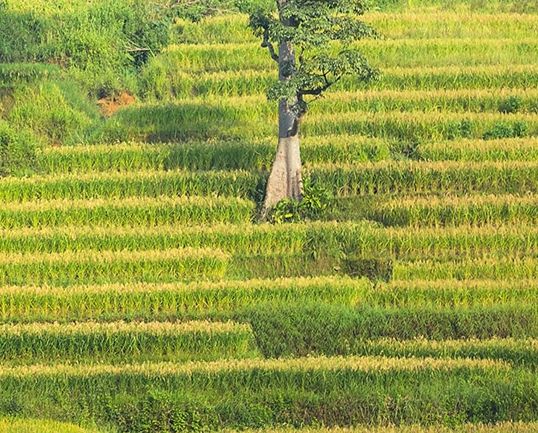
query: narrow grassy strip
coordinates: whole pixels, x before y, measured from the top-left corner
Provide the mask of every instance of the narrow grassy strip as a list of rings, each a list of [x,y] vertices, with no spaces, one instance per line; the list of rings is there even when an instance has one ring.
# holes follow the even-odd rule
[[[471,112],[449,113],[413,111],[400,112],[394,111],[377,113],[368,111],[357,111],[342,113],[311,113],[302,126],[304,136],[351,134],[366,136],[382,139],[403,140],[450,140],[464,138],[484,138],[489,139],[534,136],[538,135],[538,121],[533,113],[502,114],[498,112],[475,113]],[[158,104],[142,107],[130,107],[120,111],[115,117],[107,122],[93,139],[100,142],[112,142],[120,140],[148,141],[152,142],[197,140],[202,141],[255,141],[265,139],[276,132],[276,115],[269,120],[247,108],[232,105],[214,106],[207,104],[189,104],[184,101],[177,103]]]
[[[413,305],[399,308],[387,308],[358,305],[353,309],[341,305],[315,304],[290,305],[281,306],[266,304],[252,308],[246,313],[246,317],[251,325],[260,351],[268,358],[317,355],[346,355],[363,352],[368,345],[367,341],[385,338],[397,340],[410,340],[422,338],[438,341],[440,346],[446,340],[476,339],[483,340],[496,338],[535,339],[538,335],[538,308],[529,305],[456,308],[418,307]]]
[[[160,144],[130,143],[95,145],[66,146],[59,148],[47,148],[40,154],[38,171],[42,174],[57,174],[100,172],[123,172],[157,170],[253,170],[258,171],[267,170],[271,166],[274,150],[274,140],[273,137],[250,141],[235,141],[168,143]],[[342,163],[376,161],[390,158],[389,144],[378,139],[345,135],[326,136],[305,138],[301,144],[303,158],[311,163]]]
[[[440,340],[430,340],[423,338],[408,340],[384,339],[357,341],[350,349],[350,353],[363,356],[413,357],[495,359],[502,360],[511,364],[535,369],[538,365],[538,340],[532,339],[499,338],[487,339]]]
[[[427,39],[434,38],[489,39],[496,38],[500,39],[507,38],[516,39],[522,37],[524,38],[531,34],[536,25],[536,16],[532,14],[502,13],[479,13],[470,11],[458,12],[443,10],[437,10],[433,13],[428,13],[409,10],[397,13],[377,12],[369,12],[362,17],[370,23],[382,34],[391,39]]]
[[[22,202],[34,200],[108,198],[123,199],[134,196],[141,197],[150,197],[182,195],[219,195],[246,198],[258,196],[257,188],[266,175],[242,171],[230,172],[221,171],[193,172],[171,171],[167,172],[157,171],[135,171],[128,173],[89,173],[85,175],[61,175],[37,176],[23,179],[11,178],[5,178],[0,181],[0,201],[5,202],[17,201]]]
[[[417,227],[438,226],[450,226],[467,225],[474,226],[514,224],[535,224],[538,220],[538,207],[536,203],[536,197],[532,194],[521,196],[509,194],[505,195],[478,195],[458,197],[454,196],[432,196],[407,199],[393,199],[380,205],[367,216],[387,226],[413,226]]]
[[[502,115],[498,113],[469,113],[409,112],[370,113],[366,112],[353,112],[345,114],[340,113],[331,115],[323,114],[312,115],[302,129],[305,135],[319,135],[343,133],[348,134],[356,134],[388,139],[415,140],[446,140],[464,138],[512,138],[522,136],[533,136],[538,135],[538,123],[534,114],[524,114]]]
[[[0,325],[0,343],[2,364],[25,364],[67,362],[102,363],[127,363],[137,361],[166,361],[211,360],[230,357],[239,358],[255,356],[257,352],[252,332],[249,326],[230,322],[187,322],[183,323],[161,322],[114,322],[110,323],[88,322],[66,324],[54,324]]]
[[[142,283],[116,284],[106,283],[102,285],[86,286],[71,286],[67,289],[62,287],[28,286],[0,287],[0,305],[1,317],[4,322],[61,321],[94,319],[99,320],[114,320],[132,318],[148,320],[203,318],[215,318],[232,319],[237,312],[257,303],[272,302],[279,304],[312,302],[312,301],[341,303],[347,305],[354,305],[371,285],[370,281],[338,277],[308,278],[301,277],[270,280],[253,279],[248,281],[205,282],[198,281],[190,283]]]
[[[435,308],[460,309],[465,308],[506,306],[515,308],[521,305],[536,305],[536,298],[538,294],[538,282],[534,279],[521,279],[516,281],[488,280],[459,280],[452,279],[444,280],[393,281],[389,283],[380,282],[376,284],[376,289],[364,294],[360,301],[361,304],[375,307],[394,308]]]
[[[467,280],[488,279],[497,280],[530,279],[535,278],[538,274],[538,258],[533,256],[524,258],[514,257],[495,256],[488,258],[481,258],[475,259],[469,258],[461,260],[445,261],[439,261],[427,259],[414,262],[396,263],[394,267],[394,276],[395,280],[428,280],[445,279]]]
[[[266,429],[266,433],[531,433],[535,432],[538,427],[538,423],[510,422],[504,422],[493,425],[475,424],[466,424],[456,427],[450,427],[438,425],[428,427],[416,425],[412,426],[385,426],[381,427],[361,426],[357,426],[346,428],[339,427],[327,428],[322,428],[316,427],[296,429],[288,428]],[[255,433],[255,430],[245,430],[245,433]]]
[[[435,13],[428,13],[412,11],[405,11],[397,13],[377,12],[368,11],[362,18],[373,25],[384,37],[392,39],[431,39],[435,38],[510,39],[515,40],[528,37],[535,30],[536,19],[533,14],[496,13],[456,12],[445,10],[436,10]],[[181,21],[177,26],[174,38],[177,44],[230,44],[239,40],[247,42],[257,42],[247,27],[249,16],[237,14],[212,17],[200,23],[191,23],[187,21]]]
[[[375,82],[366,84],[353,78],[344,78],[334,86],[334,91],[355,91],[368,89],[377,90],[413,90],[480,89],[505,89],[532,88],[538,77],[535,65],[507,65],[502,68],[496,65],[486,66],[451,66],[404,68],[400,67],[383,68],[383,78]],[[222,72],[189,74],[181,71],[178,66],[174,68],[167,66],[163,72],[164,78],[157,83],[149,77],[145,82],[143,90],[146,97],[160,99],[180,99],[198,96],[229,97],[233,96],[262,95],[276,79],[266,71],[226,71]],[[126,139],[117,135],[116,139]]]
[[[313,114],[349,113],[358,111],[382,113],[394,111],[399,112],[405,111],[479,113],[492,112],[496,113],[519,112],[534,112],[538,111],[536,100],[538,93],[528,89],[500,89],[496,90],[484,89],[458,89],[454,90],[377,90],[370,90],[363,92],[336,92],[330,93],[320,102],[312,105],[309,112]],[[515,105],[509,106],[510,100]]]
[[[500,113],[535,113],[538,108],[536,101],[537,91],[528,88],[474,89],[438,89],[434,90],[410,89],[406,90],[396,89],[351,91],[344,89],[328,92],[324,98],[311,105],[309,111],[312,115],[348,113],[356,111],[382,113],[393,111],[400,112],[455,112],[464,113],[468,112],[485,113],[489,112]],[[200,97],[191,97],[176,101],[160,98],[152,104],[136,107],[139,112],[143,112],[153,107],[163,106],[163,100],[168,102],[170,111],[184,124],[195,120],[209,130],[208,117],[213,121],[222,119],[246,121],[254,116],[270,123],[276,115],[276,107],[263,93],[254,95],[229,97],[223,100],[222,95],[207,95]],[[164,119],[154,119],[153,124],[159,121],[164,123]],[[148,118],[148,126],[152,124]],[[151,156],[151,148],[147,151]],[[179,110],[183,105],[184,111]],[[212,109],[207,108],[210,103]]]
[[[504,12],[486,13],[471,11],[459,12],[448,10],[437,9],[429,12],[410,10],[400,11],[399,13],[389,12],[368,11],[362,18],[373,25],[381,34],[390,39],[431,39],[435,38],[510,39],[526,38],[536,29],[536,18],[534,14],[508,13]],[[190,44],[231,43],[239,40],[256,42],[250,31],[246,27],[248,23],[248,16],[239,14],[212,17],[200,23],[180,22],[175,36],[177,43]]]
[[[107,199],[90,199],[70,200],[62,199],[34,202],[28,202],[8,204],[0,210],[0,228],[11,229],[19,227],[37,227],[78,226],[86,225],[95,226],[143,226],[208,224],[221,222],[234,223],[245,223],[251,220],[254,210],[254,203],[242,199],[219,197],[215,198],[190,196],[178,197],[161,196],[156,198],[146,197],[130,197],[120,201]]]
[[[419,193],[434,194],[440,192],[444,194],[453,193],[459,194],[480,192],[487,193],[518,194],[537,191],[538,177],[535,162],[488,162],[474,163],[452,162],[417,162],[413,161],[397,162],[382,162],[372,164],[338,165],[319,165],[305,168],[306,173],[311,176],[313,180],[331,188],[334,194],[340,196],[396,193],[401,195]]]
[[[447,38],[383,40],[361,40],[360,49],[373,64],[381,68],[398,67],[442,66],[456,64],[463,66],[492,65],[500,66],[507,65],[530,64],[538,62],[536,40],[527,38],[522,40],[504,39],[451,39]],[[257,43],[235,43],[233,44],[204,44],[169,46],[165,54],[168,65],[174,64],[181,70],[191,72],[205,72],[251,70],[272,70],[271,59]]]
[[[2,418],[0,421],[0,430],[5,433],[106,433],[106,430],[99,430],[92,428],[85,428],[72,424],[63,423],[51,420],[12,418]]]
[[[5,397],[17,401],[23,414],[35,411],[46,413],[52,409],[51,395],[62,395],[53,402],[58,415],[110,422],[121,431],[141,432],[148,421],[159,419],[162,425],[173,425],[174,420],[185,419],[188,427],[200,426],[208,430],[219,430],[224,427],[241,429],[274,427],[284,425],[340,425],[406,423],[436,424],[440,416],[456,417],[456,425],[468,422],[497,422],[512,419],[534,420],[535,376],[523,370],[512,370],[506,363],[488,360],[408,359],[373,357],[313,357],[309,359],[231,361],[207,363],[168,364],[164,363],[127,366],[96,365],[90,366],[33,366],[21,368],[3,368],[0,373],[0,380]],[[399,401],[399,411],[394,411],[393,402]],[[75,401],[80,410],[73,412]],[[190,421],[193,413],[197,415],[195,421]],[[151,388],[153,393],[148,397],[147,390]],[[405,400],[398,397],[403,391]]]
[[[8,252],[45,253],[88,250],[127,251],[163,250],[181,247],[204,248],[218,248],[229,253],[260,254],[269,251],[276,253],[295,253],[303,251],[308,238],[306,233],[320,228],[335,229],[334,224],[281,226],[263,225],[245,225],[218,224],[211,226],[195,226],[180,225],[149,227],[92,227],[88,226],[74,227],[46,227],[39,229],[30,228],[0,231],[0,251]]]
[[[256,371],[292,373],[313,372],[317,371],[350,373],[355,372],[375,373],[388,372],[411,372],[431,371],[448,372],[452,370],[470,373],[474,370],[489,372],[512,371],[511,365],[502,361],[465,359],[407,358],[401,359],[381,356],[361,357],[354,356],[346,357],[333,357],[320,356],[307,358],[294,358],[282,360],[272,359],[250,359],[246,360],[232,359],[207,362],[195,362],[177,363],[167,362],[121,365],[74,365],[64,364],[48,365],[38,364],[27,366],[1,366],[0,371],[0,379],[13,378],[23,379],[31,376],[45,378],[54,375],[77,378],[94,378],[98,380],[101,376],[137,376],[141,380],[159,377],[174,376],[204,381],[203,375],[215,374],[215,380],[234,381],[233,375],[225,375],[234,372],[252,373]],[[256,387],[262,383],[243,384],[249,387]],[[196,372],[203,377],[195,377]]]
[[[315,222],[280,225],[236,225],[220,224],[212,226],[202,226],[114,227],[47,227],[39,229],[29,228],[0,230],[0,253],[58,253],[70,251],[133,251],[166,250],[172,248],[216,248],[232,255],[247,256],[274,254],[289,254],[308,253],[312,256],[327,256],[355,258],[391,257],[401,260],[416,260],[425,257],[444,259],[460,257],[479,257],[496,253],[519,257],[534,254],[538,247],[538,229],[533,225],[524,225],[520,220],[513,225],[506,223],[480,226],[471,228],[464,225],[452,227],[412,227],[382,228],[375,224],[344,222]]]
[[[311,276],[326,276],[335,275],[340,269],[340,262],[339,258],[332,255],[316,254],[307,249],[298,253],[267,253],[251,255],[252,254],[235,254],[230,262],[226,276],[227,278],[245,280],[255,278],[269,278]],[[361,272],[360,276],[364,276]]]
[[[490,140],[478,139],[480,140],[465,139],[454,141],[437,141],[419,144],[416,148],[413,157],[419,159],[437,161],[443,160],[476,162],[481,161],[533,161],[538,160],[538,138],[534,137],[528,138],[505,138]]]
[[[369,84],[368,87],[376,90],[387,89],[424,89],[437,90],[446,89],[479,89],[488,88],[492,89],[507,88],[521,88],[532,87],[531,82],[536,79],[536,65],[508,65],[501,67],[496,65],[462,66],[456,64],[436,67],[396,67],[383,69],[383,78],[373,84]],[[335,89],[357,90],[366,88],[365,84],[360,84],[351,79],[343,79],[340,84],[336,85]]]
[[[129,251],[113,252],[101,251],[97,252],[89,251],[43,254],[0,254],[0,284],[25,285],[29,284],[44,285],[48,284],[69,285],[85,283],[124,282],[144,281],[149,282],[168,282],[176,280],[192,280],[198,278],[221,279],[226,270],[229,257],[219,250],[186,248],[161,251]]]
[[[273,138],[267,138],[256,141],[228,141],[212,143],[200,142],[153,144],[131,143],[78,146],[45,149],[39,158],[39,172],[43,174],[57,174],[100,172],[123,172],[157,170],[253,170],[258,171],[267,170],[271,165],[274,149]],[[304,160],[310,164],[363,162],[388,160],[399,155],[406,158],[430,161],[469,161],[473,162],[490,161],[538,161],[538,142],[536,137],[521,138],[440,140],[414,143],[393,141],[346,134],[330,135],[303,137],[301,150]]]

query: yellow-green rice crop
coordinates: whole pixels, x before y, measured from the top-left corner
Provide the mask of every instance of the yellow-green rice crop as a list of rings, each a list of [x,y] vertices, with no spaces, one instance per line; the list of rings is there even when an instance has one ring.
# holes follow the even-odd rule
[[[24,321],[60,320],[62,321],[92,319],[114,320],[129,318],[142,318],[148,320],[174,318],[232,318],[239,312],[250,306],[268,302],[278,304],[324,302],[354,305],[371,290],[371,283],[367,280],[360,280],[343,277],[318,277],[312,278],[254,279],[247,281],[151,283],[134,282],[129,284],[73,285],[68,288],[49,286],[31,286],[15,287],[4,286],[0,288],[0,310],[2,319],[7,322]]]
[[[369,217],[386,225],[393,226],[443,226],[458,225],[473,226],[515,224],[535,224],[538,220],[538,208],[535,195],[531,194],[520,196],[508,194],[506,195],[474,195],[461,197],[448,195],[392,199],[379,205],[377,209],[373,210]]]
[[[316,181],[331,187],[334,193],[339,196],[368,195],[390,193],[402,195],[439,193],[444,194],[484,193],[523,194],[537,191],[538,175],[535,162],[519,161],[497,162],[493,161],[473,162],[440,161],[436,162],[418,161],[382,161],[375,163],[340,164],[316,165],[304,169]]]
[[[256,370],[267,372],[287,371],[291,372],[340,371],[356,371],[378,373],[385,371],[437,371],[510,370],[511,366],[507,363],[502,361],[464,358],[460,359],[440,358],[413,358],[367,357],[322,357],[315,357],[292,359],[251,359],[247,360],[231,359],[222,361],[202,362],[169,363],[165,362],[124,365],[78,365],[58,364],[51,366],[38,364],[20,367],[0,366],[0,378],[48,377],[55,375],[62,377],[97,377],[103,375],[113,376],[127,375],[140,376],[148,378],[163,377],[174,375],[190,376],[196,374],[214,374],[236,372],[246,372]]]
[[[121,322],[101,323],[93,321],[67,324],[51,323],[35,323],[23,325],[0,325],[0,357],[5,364],[23,364],[68,362],[101,363],[126,363],[135,361],[192,360],[208,360],[233,357],[238,358],[249,357],[256,354],[254,338],[250,326],[228,322],[187,322],[183,323],[161,322]]]
[[[41,254],[0,254],[0,284],[34,284],[38,285],[49,284],[70,285],[85,282],[114,282],[193,280],[197,278],[222,278],[226,270],[229,256],[219,250],[185,248],[181,249],[170,249],[163,251],[97,251],[87,251]]]
[[[538,427],[538,423],[510,422],[505,422],[493,425],[475,424],[467,424],[452,428],[440,425],[430,426],[431,427],[417,425],[411,426],[390,426],[377,427],[359,426],[344,428],[340,427],[324,428],[315,427],[296,429],[287,428],[271,429],[263,429],[267,433],[534,433]],[[259,433],[259,430],[245,430],[244,433]]]
[[[162,196],[158,197],[128,197],[120,201],[107,199],[80,199],[76,200],[58,199],[8,204],[0,210],[0,228],[11,229],[18,227],[79,226],[85,225],[106,227],[111,226],[150,226],[181,224],[183,225],[208,224],[221,222],[234,223],[245,223],[251,220],[254,208],[254,203],[239,198],[183,196],[177,197]]]
[[[83,175],[55,174],[43,176],[35,176],[28,178],[5,178],[0,180],[0,202],[59,199],[119,198],[123,199],[130,196],[147,197],[157,197],[163,195],[215,195],[232,196],[245,198],[255,196],[256,186],[265,175],[241,171],[212,171],[200,172],[170,171],[166,172],[149,170],[124,173],[88,173]]]
[[[4,433],[105,433],[105,430],[88,429],[72,424],[63,423],[51,420],[30,419],[12,418],[2,418],[0,421],[0,430]]]
[[[535,257],[505,257],[494,253],[492,257],[475,259],[467,258],[461,260],[445,261],[440,261],[428,259],[418,260],[414,262],[396,263],[394,267],[394,280],[434,280],[438,279],[445,280],[449,279],[462,280],[472,280],[489,279],[494,280],[533,279],[538,276],[538,259]]]
[[[398,13],[376,12],[370,12],[364,15],[365,20],[373,25],[385,37],[393,39],[423,39],[442,38],[453,39],[457,38],[466,39],[486,39],[495,38],[499,39],[508,38],[515,40],[527,37],[535,31],[538,20],[534,14],[503,13],[479,13],[468,11],[456,12],[444,10],[439,10],[434,13],[428,13],[413,11],[405,11]]]

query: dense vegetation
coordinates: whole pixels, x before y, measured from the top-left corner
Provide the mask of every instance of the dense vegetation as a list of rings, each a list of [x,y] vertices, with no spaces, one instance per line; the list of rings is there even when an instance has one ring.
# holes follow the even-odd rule
[[[305,201],[278,206],[268,223],[255,223],[276,144],[276,106],[266,100],[265,91],[275,79],[271,61],[247,27],[248,13],[259,1],[197,2],[188,5],[170,1],[0,0],[0,430],[10,432],[118,432],[154,433],[220,429],[323,432],[339,427],[353,431],[387,433],[466,432],[495,433],[536,431],[538,419],[538,99],[538,6],[526,0],[378,1],[364,17],[384,38],[357,42],[372,64],[383,72],[380,79],[367,85],[347,77],[312,105],[302,124],[302,157],[305,164]]]

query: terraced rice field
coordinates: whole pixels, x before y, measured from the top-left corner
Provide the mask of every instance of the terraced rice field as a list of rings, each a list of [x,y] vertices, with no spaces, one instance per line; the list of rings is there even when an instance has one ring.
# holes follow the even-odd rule
[[[365,16],[385,37],[360,46],[384,76],[368,86],[349,78],[312,106],[303,123],[302,150],[306,176],[330,190],[336,202],[321,220],[276,225],[258,223],[256,218],[276,143],[276,106],[265,101],[264,90],[276,72],[267,54],[245,28],[247,16],[224,16],[178,27],[175,43],[147,64],[144,101],[121,110],[108,120],[97,144],[51,147],[39,156],[39,176],[0,179],[0,410],[2,431],[82,431],[57,421],[121,432],[164,432],[260,429],[267,431],[418,432],[529,432],[538,430],[538,118],[538,14],[476,12],[410,8],[400,12],[371,12]]]

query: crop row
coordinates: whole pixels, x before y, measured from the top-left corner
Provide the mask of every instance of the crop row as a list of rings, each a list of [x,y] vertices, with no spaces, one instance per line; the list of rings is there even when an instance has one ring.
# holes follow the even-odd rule
[[[29,433],[102,433],[104,432],[94,429],[89,429],[83,428],[77,425],[48,420],[37,419],[33,418],[25,419],[9,416],[7,417],[0,418],[0,430],[5,433],[18,433],[22,432]]]
[[[155,144],[129,143],[65,147],[59,148],[47,148],[39,156],[39,172],[45,174],[55,174],[102,172],[126,172],[140,170],[172,170],[176,169],[193,170],[266,170],[270,167],[274,155],[274,138],[255,141],[219,141],[215,143],[199,142]],[[304,160],[310,163],[333,162],[362,162],[390,159],[389,145],[379,140],[353,136],[325,136],[323,137],[305,137],[301,143],[301,153]],[[523,143],[521,159],[534,160],[530,144],[525,147]],[[525,142],[533,140],[517,139]]]
[[[491,139],[525,137],[538,135],[538,125],[535,114],[529,113],[504,114],[500,113],[442,113],[438,111],[384,112],[377,113],[366,111],[328,114],[311,112],[302,127],[303,136],[315,136],[349,134],[396,140],[451,140],[463,138]],[[265,140],[276,133],[276,114],[269,121],[247,107],[237,107],[233,105],[217,106],[206,103],[200,104],[197,98],[198,103],[190,104],[184,101],[173,104],[158,104],[141,107],[130,107],[120,111],[113,119],[105,123],[97,138],[102,142],[114,142],[123,140],[134,141],[165,142],[170,141],[250,141]]]
[[[164,363],[127,366],[112,366],[106,365],[3,368],[0,374],[4,400],[16,402],[20,415],[25,415],[50,410],[53,401],[57,416],[70,420],[75,414],[88,420],[111,423],[121,431],[149,432],[150,420],[159,419],[160,425],[171,431],[178,423],[188,429],[218,430],[224,427],[242,429],[249,427],[258,429],[283,425],[305,426],[322,424],[346,426],[360,424],[418,423],[430,425],[448,417],[457,425],[469,422],[497,422],[515,419],[535,421],[536,377],[528,371],[510,369],[506,363],[487,360],[410,359],[365,357],[331,358],[313,357],[309,359],[228,361],[223,362],[175,364]]]
[[[228,172],[224,171],[211,171],[189,172],[175,170],[166,172],[162,171],[139,171],[124,173],[90,173],[82,175],[62,175],[36,176],[28,178],[3,178],[0,182],[0,202],[22,202],[35,200],[108,198],[123,199],[134,196],[143,197],[150,197],[188,195],[192,196],[199,195],[207,196],[218,195],[233,197],[249,197],[256,196],[259,183],[263,181],[265,175],[243,171]]]
[[[126,143],[111,145],[92,145],[45,149],[39,157],[39,172],[43,174],[57,174],[99,172],[126,172],[139,170],[172,170],[176,169],[193,170],[267,170],[271,163],[274,151],[274,144],[272,138],[253,141],[241,141],[209,143],[203,142],[190,142],[186,144],[158,144]],[[303,137],[301,144],[301,154],[304,161],[311,165],[326,163],[341,164],[361,162],[388,160],[399,156],[417,160],[438,161],[538,161],[538,138],[505,138],[488,140],[478,139],[466,139],[428,142],[404,143],[346,134],[315,136]]]
[[[538,258],[533,254],[529,256],[521,258],[517,257],[506,257],[498,253],[489,257],[455,259],[450,261],[441,261],[434,259],[430,259],[418,260],[413,262],[395,263],[393,275],[395,280],[434,280],[439,279],[443,280],[447,279],[466,280],[487,279],[498,280],[531,279],[538,277]]]
[[[70,252],[32,255],[24,254],[8,254],[0,256],[0,284],[10,285],[37,284],[35,285],[50,284],[67,285],[85,282],[128,282],[145,281],[154,282],[159,281],[190,280],[198,278],[221,278],[226,271],[229,257],[219,250],[185,248],[160,251],[121,251],[117,252],[93,251]]]
[[[389,427],[376,427],[356,426],[349,428],[341,428],[337,427],[333,428],[305,427],[298,429],[284,427],[280,428],[264,429],[268,433],[531,433],[535,432],[538,427],[538,423],[509,422],[505,422],[494,425],[472,424],[465,424],[461,426],[451,428],[439,426],[431,427],[411,426]],[[69,424],[45,420],[10,418],[0,419],[0,429],[6,433],[20,433],[21,430],[27,433],[102,433],[102,431],[82,428],[73,424]],[[247,433],[252,433],[257,432],[257,430],[243,430]]]
[[[465,138],[479,138],[490,139],[524,137],[538,135],[538,124],[536,120],[536,115],[526,114],[503,115],[496,113],[478,113],[402,112],[377,113],[359,112],[351,112],[344,114],[333,114],[329,115],[313,114],[303,126],[302,130],[305,135],[348,134],[356,134],[379,138],[407,140],[447,140]]]
[[[499,113],[534,112],[538,111],[536,100],[538,93],[528,89],[500,89],[496,91],[481,89],[457,89],[455,90],[402,90],[372,90],[361,92],[346,92],[330,93],[322,100],[311,105],[309,112],[313,114],[347,113],[359,111],[380,113],[393,111],[454,112],[494,112]]]
[[[324,277],[320,278],[303,278],[264,280],[209,282],[198,281],[189,283],[145,283],[135,282],[127,284],[80,285],[67,288],[57,287],[16,286],[0,288],[0,309],[4,322],[55,320],[61,321],[95,319],[106,320],[116,320],[130,318],[142,318],[146,320],[173,318],[216,318],[220,316],[229,319],[237,312],[250,306],[269,302],[280,303],[331,302],[349,305],[355,304],[360,298],[362,293],[369,290],[370,284],[367,280],[354,280],[347,278]]]
[[[250,326],[228,322],[186,322],[182,323],[162,322],[117,322],[101,323],[92,321],[67,324],[51,323],[40,323],[9,325],[0,325],[0,357],[3,363],[43,363],[72,361],[93,363],[99,361],[126,363],[135,360],[197,360],[232,356],[238,358],[254,354],[256,346]],[[364,340],[356,336],[348,341],[348,347],[344,351],[347,355],[403,357],[465,358],[496,359],[533,368],[538,366],[538,340],[506,338],[453,340],[429,340],[422,338],[407,340],[388,339]],[[341,340],[341,336],[335,335],[335,340]]]
[[[468,309],[492,313],[503,309],[517,313],[518,308],[523,310],[538,303],[538,283],[536,279],[522,279],[516,282],[508,280],[434,280],[378,282],[374,284],[368,280],[334,276],[330,277],[305,278],[253,279],[246,281],[198,282],[186,283],[141,283],[90,285],[72,285],[67,288],[50,286],[3,286],[0,290],[0,310],[5,323],[41,321],[100,320],[144,319],[148,321],[178,318],[183,319],[208,319],[221,318],[226,320],[240,317],[240,313],[261,305],[307,305],[315,303],[330,303],[353,307],[359,306],[383,310],[404,311],[401,315],[421,321],[425,312],[441,311],[445,315],[456,315],[456,311],[464,313]],[[403,336],[415,332],[415,336],[422,335],[412,325],[407,331],[399,331]],[[448,326],[444,332],[452,338],[462,337],[453,333],[455,328]],[[522,312],[514,324],[527,320]],[[400,328],[408,329],[403,321]],[[429,325],[435,328],[435,319]]]
[[[537,44],[535,39],[461,39],[436,38],[432,39],[404,39],[362,40],[358,47],[372,64],[382,69],[394,67],[427,67],[457,64],[462,66],[493,65],[500,67],[507,65],[528,65],[536,62]],[[173,67],[190,73],[245,70],[268,71],[275,70],[268,52],[255,43],[236,43],[234,44],[191,44],[170,46],[162,56],[163,67]]]
[[[481,359],[499,359],[515,365],[521,365],[534,368],[538,367],[538,340],[532,339],[515,339],[511,338],[505,339],[496,338],[490,339],[440,340],[430,340],[423,338],[408,340],[384,339],[356,341],[352,348],[350,346],[350,352],[356,355],[367,356],[412,357],[468,358]]]
[[[0,228],[11,229],[19,227],[32,227],[79,226],[83,225],[98,226],[151,226],[179,224],[184,226],[195,224],[208,224],[220,222],[235,223],[248,223],[253,215],[254,203],[240,199],[219,197],[215,198],[205,197],[187,196],[172,198],[165,196],[155,198],[141,197],[127,198],[120,201],[114,200],[93,199],[71,200],[61,199],[57,200],[11,203],[0,209]]]
[[[310,105],[308,118],[322,114],[344,114],[352,112],[383,113],[394,111],[399,112],[455,112],[460,113],[473,112],[482,113],[491,112],[499,114],[522,113],[535,113],[538,109],[536,99],[538,92],[532,89],[503,89],[475,89],[401,90],[397,89],[329,92],[321,99]],[[272,101],[268,101],[265,95],[233,96],[226,98],[209,96],[188,98],[188,101],[174,101],[175,105],[169,105],[178,121],[185,123],[194,120],[201,121],[203,116],[210,116],[213,122],[228,117],[244,121],[251,117],[256,117],[265,121],[271,121],[276,115],[276,107]],[[185,110],[179,111],[183,105]],[[209,109],[209,104],[213,110]]]
[[[134,361],[191,360],[204,360],[233,357],[237,359],[256,355],[256,346],[250,326],[231,323],[205,322],[172,323],[168,322],[114,322],[108,323],[82,322],[74,324],[50,324],[34,323],[26,325],[0,325],[0,358],[4,364],[25,364],[69,362],[102,363],[129,363]],[[521,366],[536,368],[538,364],[538,340],[506,338],[451,340],[429,340],[422,337],[409,340],[386,339],[362,340],[360,334],[351,338],[347,335],[347,348],[340,348],[346,355],[430,358],[452,358],[497,359]],[[327,350],[320,341],[316,346],[322,351]],[[342,340],[341,335],[334,335],[334,340]]]
[[[139,360],[203,360],[231,357],[240,358],[255,353],[255,344],[250,326],[231,323],[201,322],[172,323],[168,322],[131,323],[119,322],[111,323],[83,322],[72,324],[50,324],[6,325],[0,326],[0,357],[3,363],[29,364],[63,362],[113,362],[126,363]]]
[[[260,305],[255,308],[250,309],[246,317],[252,327],[259,349],[264,356],[269,358],[288,357],[302,357],[312,355],[347,355],[364,352],[368,350],[383,350],[383,343],[376,349],[367,349],[374,344],[368,340],[390,339],[399,341],[392,346],[399,350],[408,343],[398,343],[404,340],[428,339],[438,341],[431,345],[439,348],[447,340],[486,340],[495,338],[534,339],[538,336],[538,311],[536,307],[523,305],[507,306],[446,308],[409,306],[397,308],[384,308],[358,305],[354,308],[341,305],[313,303],[300,305],[294,304],[282,305],[272,304]],[[532,341],[525,343],[530,351],[524,357],[527,362],[532,356]],[[500,358],[491,349],[486,357]]]
[[[519,194],[536,192],[538,188],[538,178],[537,163],[532,161],[484,162],[427,162],[405,161],[397,162],[381,161],[377,163],[337,164],[322,164],[304,167],[306,174],[339,196],[393,193],[403,194],[426,193],[504,193]],[[173,196],[177,195],[202,196],[212,195],[247,198],[260,201],[261,190],[266,178],[266,173],[240,171],[208,171],[192,172],[170,171],[141,171],[126,173],[91,173],[83,175],[52,175],[27,178],[5,178],[0,181],[0,202],[23,202],[37,200],[111,198]]]
[[[458,12],[446,10],[437,10],[433,13],[425,13],[421,11],[409,11],[385,13],[381,12],[367,13],[363,18],[375,27],[379,33],[390,39],[427,39],[442,38],[453,39],[458,38],[465,39],[469,38],[473,39],[508,38],[516,39],[528,37],[534,31],[536,24],[536,14],[528,14],[506,13],[499,12],[493,13],[478,13],[466,10]],[[234,18],[229,23],[239,22],[240,18]]]
[[[401,260],[414,260],[425,257],[436,258],[480,256],[496,252],[512,256],[522,256],[535,253],[538,245],[538,228],[518,222],[514,225],[498,224],[470,228],[465,226],[434,228],[421,227],[383,228],[364,222],[357,223],[307,222],[297,224],[275,225],[229,225],[201,226],[117,227],[53,227],[0,230],[0,253],[61,253],[69,251],[132,251],[165,250],[173,248],[215,248],[233,255],[254,255],[268,253],[283,254],[309,253],[314,257],[322,255],[368,257],[384,256],[397,258]]]
[[[478,89],[501,89],[532,88],[538,77],[535,65],[483,66],[454,66],[406,68],[402,67],[384,68],[382,78],[375,82],[366,84],[354,78],[344,77],[333,89],[337,91],[392,90],[413,90]],[[252,95],[263,95],[276,78],[264,71],[232,71],[190,74],[183,72],[179,66],[166,65],[147,70],[142,82],[142,91],[146,97],[160,99],[179,99],[200,96],[226,97]]]
[[[367,213],[367,218],[377,221],[388,226],[436,226],[465,225],[474,226],[514,224],[535,224],[538,220],[538,208],[535,195],[521,196],[509,195],[496,195],[452,197],[448,196],[429,196],[407,199],[403,197],[393,199],[383,203],[377,203],[373,210]]]
[[[318,165],[311,168],[307,167],[305,171],[311,176],[314,181],[331,188],[334,194],[340,196],[394,193],[402,195],[417,193],[425,193],[430,194],[441,193],[445,194],[492,193],[517,194],[530,193],[536,191],[538,176],[534,162],[489,162],[475,163],[449,162],[382,162],[372,164],[336,165]]]
[[[437,10],[435,14],[428,14],[410,11],[396,13],[369,12],[361,18],[375,27],[378,32],[388,39],[431,39],[438,38],[457,39],[521,39],[526,37],[534,31],[536,24],[536,17],[531,14],[497,13],[493,14],[466,12],[455,12],[444,10]],[[201,23],[192,23],[185,21],[178,23],[175,29],[173,37],[176,43],[187,44],[214,44],[233,43],[239,41],[257,41],[247,26],[249,18],[245,15],[235,14],[214,17]]]

